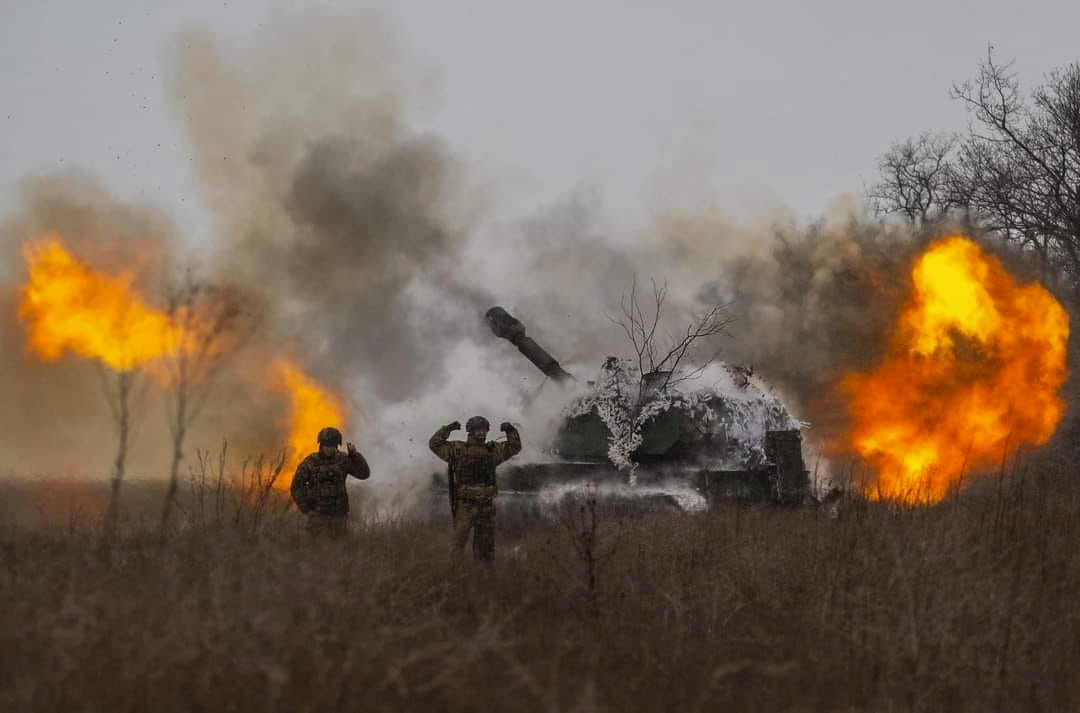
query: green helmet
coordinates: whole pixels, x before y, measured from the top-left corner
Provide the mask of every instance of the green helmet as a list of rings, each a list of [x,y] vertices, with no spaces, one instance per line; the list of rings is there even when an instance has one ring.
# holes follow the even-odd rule
[[[317,439],[319,446],[328,446],[337,447],[341,445],[343,441],[343,437],[341,433],[338,429],[331,427],[325,427],[318,434]]]
[[[474,416],[469,419],[466,424],[466,432],[471,433],[478,430],[489,431],[490,429],[490,425],[487,419],[482,416]]]

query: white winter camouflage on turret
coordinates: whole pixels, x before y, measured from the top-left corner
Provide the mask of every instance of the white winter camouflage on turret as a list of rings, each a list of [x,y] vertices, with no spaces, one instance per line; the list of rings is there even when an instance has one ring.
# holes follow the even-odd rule
[[[631,455],[643,444],[643,427],[665,412],[676,410],[712,437],[703,439],[710,447],[702,449],[695,463],[698,467],[713,470],[751,468],[765,461],[765,435],[767,431],[797,430],[808,425],[793,418],[779,398],[766,390],[746,369],[719,363],[695,376],[684,373],[652,379],[642,377],[638,368],[631,360],[608,358],[593,383],[594,390],[569,405],[562,415],[568,419],[595,412],[611,432],[607,457],[618,468],[628,474],[631,484],[635,483],[638,465]]]

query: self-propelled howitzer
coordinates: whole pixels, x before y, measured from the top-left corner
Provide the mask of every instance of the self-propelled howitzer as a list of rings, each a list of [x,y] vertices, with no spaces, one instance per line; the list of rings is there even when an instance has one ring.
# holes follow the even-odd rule
[[[497,472],[500,492],[519,495],[564,492],[587,483],[640,501],[663,499],[685,508],[699,508],[725,501],[794,505],[804,502],[810,495],[809,475],[803,464],[800,424],[788,412],[784,404],[754,377],[751,370],[722,364],[713,365],[707,386],[701,378],[688,380],[670,372],[641,373],[631,361],[608,356],[595,378],[582,384],[562,368],[561,364],[527,334],[524,324],[497,305],[486,312],[485,319],[494,335],[512,343],[532,364],[567,393],[567,402],[552,433],[543,438],[548,458],[541,462],[505,465]]]

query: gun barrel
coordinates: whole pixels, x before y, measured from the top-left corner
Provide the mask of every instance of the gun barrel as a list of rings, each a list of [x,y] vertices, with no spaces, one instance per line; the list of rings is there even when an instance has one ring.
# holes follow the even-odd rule
[[[495,336],[505,339],[515,345],[522,354],[548,377],[559,382],[572,379],[571,375],[563,369],[558,362],[532,339],[526,335],[525,326],[501,307],[496,306],[489,309],[485,314],[485,318],[491,330]]]

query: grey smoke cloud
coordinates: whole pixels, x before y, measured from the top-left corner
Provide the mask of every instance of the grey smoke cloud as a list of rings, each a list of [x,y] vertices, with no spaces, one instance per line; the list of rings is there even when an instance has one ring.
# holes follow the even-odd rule
[[[256,295],[270,304],[265,329],[222,384],[216,405],[209,405],[198,438],[218,440],[226,432],[254,448],[272,438],[282,406],[248,377],[259,371],[258,359],[281,349],[293,354],[323,383],[357,401],[376,470],[384,474],[392,463],[421,476],[434,467],[424,443],[435,426],[476,413],[524,421],[527,452],[537,454],[544,427],[557,412],[561,396],[509,345],[488,333],[480,317],[488,307],[500,303],[526,324],[530,334],[579,378],[590,379],[606,355],[627,353],[628,342],[613,321],[635,274],[645,303],[651,278],[668,285],[662,335],[675,335],[698,311],[717,301],[730,302],[731,334],[703,345],[698,358],[717,352],[724,361],[753,365],[818,432],[842,427],[843,407],[830,399],[839,373],[872,365],[903,290],[905,269],[923,239],[906,230],[852,218],[850,209],[808,228],[785,223],[785,214],[742,225],[709,208],[662,212],[636,235],[613,234],[601,204],[585,193],[537,210],[514,226],[486,226],[464,167],[442,139],[415,130],[410,123],[416,93],[424,92],[384,21],[374,14],[336,15],[283,11],[273,16],[243,45],[230,43],[201,28],[181,32],[165,51],[166,75],[176,114],[191,146],[196,175],[216,228],[201,260],[215,277]],[[159,210],[116,203],[89,179],[55,175],[31,185],[16,215],[4,223],[0,257],[17,280],[18,241],[48,227],[58,228],[93,265],[113,266],[136,255],[147,255],[140,284],[152,292],[186,245]],[[6,280],[0,322],[3,349],[0,389],[27,402],[24,433],[12,412],[0,424],[16,430],[4,445],[12,463],[50,442],[44,426],[64,423],[82,449],[110,433],[107,413],[87,365],[14,364],[22,330],[12,320],[12,279]],[[156,430],[139,442],[148,463],[161,459]]]
[[[28,178],[23,184],[16,211],[0,220],[0,258],[7,269],[0,278],[0,390],[8,406],[0,411],[0,468],[23,474],[54,473],[103,476],[111,472],[113,452],[102,444],[115,444],[115,424],[108,397],[116,391],[116,375],[95,361],[68,353],[49,363],[32,353],[18,311],[27,274],[21,247],[48,236],[59,236],[68,251],[91,270],[115,277],[125,274],[150,306],[161,306],[172,277],[183,262],[183,247],[170,219],[153,205],[136,205],[116,200],[93,178],[74,171]],[[226,423],[231,442],[243,449],[256,449],[273,441],[265,437],[277,429],[270,416],[274,397],[252,390],[244,377],[251,354],[238,353],[231,377],[222,381],[207,409],[211,416],[198,423],[192,438],[202,447],[220,446]],[[139,379],[131,401],[134,418],[129,465],[130,477],[162,477],[169,435],[166,417],[167,395],[148,377]]]
[[[221,270],[258,290],[272,291],[276,305],[275,332],[300,348],[307,367],[323,380],[342,387],[358,374],[368,375],[367,385],[378,400],[392,402],[414,397],[444,375],[445,323],[458,320],[468,333],[490,299],[478,288],[460,254],[469,234],[464,220],[461,168],[441,139],[411,131],[404,115],[406,86],[397,71],[404,64],[379,16],[364,14],[340,16],[279,14],[243,48],[228,46],[202,31],[183,33],[170,54],[173,95],[196,153],[197,167],[217,222]],[[425,300],[418,281],[440,286],[436,300]]]
[[[74,172],[25,179],[21,187],[18,211],[0,220],[0,291],[0,390],[7,406],[0,410],[0,467],[24,474],[46,471],[79,471],[86,466],[105,472],[110,454],[99,448],[100,443],[112,441],[112,422],[102,387],[104,374],[91,362],[70,358],[46,364],[30,354],[24,326],[19,317],[20,288],[26,278],[22,246],[51,232],[61,233],[69,250],[90,266],[99,267],[126,255],[123,262],[139,286],[148,286],[161,277],[160,266],[171,250],[171,226],[166,216],[149,206],[117,205],[91,177]]]

